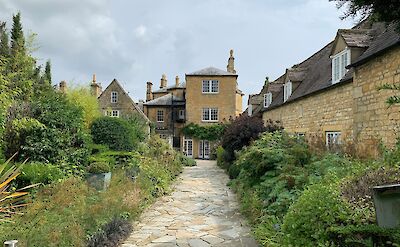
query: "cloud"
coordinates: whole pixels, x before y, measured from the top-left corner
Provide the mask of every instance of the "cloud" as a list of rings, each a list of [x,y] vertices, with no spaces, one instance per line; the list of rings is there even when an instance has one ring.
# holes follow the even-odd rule
[[[225,69],[230,49],[235,49],[236,69],[239,74],[239,86],[247,93],[257,93],[261,88],[266,75],[273,79],[279,76],[286,68],[305,59],[333,39],[337,29],[351,27],[351,21],[343,22],[339,20],[340,14],[332,2],[317,0],[253,0],[205,0],[201,1],[189,0],[149,0],[145,1],[135,0],[130,1],[122,0],[14,0],[12,1],[0,1],[0,19],[10,22],[12,14],[21,11],[25,31],[31,30],[38,34],[37,44],[41,47],[35,55],[43,62],[50,57],[53,67],[53,77],[55,82],[63,80],[87,83],[90,79],[93,72],[105,87],[113,78],[117,78],[135,99],[144,98],[146,81],[158,82],[162,73],[166,73],[172,82],[176,74],[183,78],[184,74],[208,66],[215,66]]]

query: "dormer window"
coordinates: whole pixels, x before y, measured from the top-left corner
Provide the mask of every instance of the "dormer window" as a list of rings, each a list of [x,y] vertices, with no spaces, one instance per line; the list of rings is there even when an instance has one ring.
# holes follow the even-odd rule
[[[111,94],[111,103],[117,103],[118,99],[118,92],[114,91],[112,91]]]
[[[219,91],[219,81],[217,80],[203,80],[202,85],[202,93],[218,93]]]
[[[286,102],[288,100],[292,93],[292,83],[293,82],[289,81],[288,82],[284,84],[284,102]]]
[[[273,93],[269,92],[265,94],[264,95],[264,108],[265,108],[269,107],[272,102],[272,94]]]
[[[349,49],[346,48],[345,50],[333,56],[332,57],[332,84],[334,84],[338,82],[343,78],[347,71],[346,66],[350,64],[351,57],[351,53]]]

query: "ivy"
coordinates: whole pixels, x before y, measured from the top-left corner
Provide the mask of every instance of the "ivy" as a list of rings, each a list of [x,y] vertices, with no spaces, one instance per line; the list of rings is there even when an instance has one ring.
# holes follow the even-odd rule
[[[182,130],[184,135],[187,136],[203,140],[213,141],[217,140],[221,138],[225,130],[226,126],[225,124],[216,124],[208,126],[201,126],[197,124],[191,123],[187,125]]]

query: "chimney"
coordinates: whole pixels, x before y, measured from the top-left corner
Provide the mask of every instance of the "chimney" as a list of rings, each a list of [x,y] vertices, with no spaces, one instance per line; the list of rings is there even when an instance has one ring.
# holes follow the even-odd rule
[[[179,76],[176,76],[175,79],[175,86],[178,87],[179,87],[180,81]]]
[[[163,74],[161,80],[160,84],[160,88],[165,88],[167,85],[167,79],[165,74]]]
[[[60,92],[64,93],[64,95],[67,91],[67,85],[66,81],[61,81],[59,84],[59,88]]]
[[[147,82],[146,98],[146,102],[149,101],[153,100],[152,85],[153,85],[152,82]]]
[[[228,60],[227,71],[228,72],[235,74],[236,74],[236,72],[234,68],[234,64],[233,49],[231,49],[230,52],[230,56]]]
[[[93,77],[91,85],[91,94],[94,96],[99,97],[102,91],[102,89],[101,85],[96,82],[96,76],[97,75],[93,74]]]

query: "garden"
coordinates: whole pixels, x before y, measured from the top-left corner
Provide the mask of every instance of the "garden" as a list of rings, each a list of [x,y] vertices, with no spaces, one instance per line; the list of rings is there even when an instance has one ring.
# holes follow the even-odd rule
[[[286,133],[277,123],[270,121],[265,127],[260,119],[253,119],[246,116],[242,116],[227,127],[217,152],[218,165],[226,170],[231,179],[230,185],[236,192],[240,200],[243,214],[247,216],[256,238],[262,246],[400,246],[400,228],[390,229],[382,228],[377,225],[371,187],[379,185],[400,183],[400,145],[392,150],[382,148],[381,157],[376,160],[359,160],[347,154],[322,151],[311,150],[304,138]],[[253,134],[241,135],[245,131]]]
[[[24,37],[20,13],[14,15],[11,31],[8,31],[6,23],[0,23],[0,169],[0,242],[13,239],[18,239],[18,246],[117,246],[119,242],[128,236],[132,228],[131,222],[156,198],[169,192],[171,184],[182,169],[183,164],[193,165],[193,161],[176,152],[163,140],[147,133],[147,124],[140,116],[134,115],[128,118],[115,118],[101,116],[96,97],[85,87],[71,87],[64,93],[53,87],[51,79],[51,64],[48,60],[43,68],[32,55],[34,36]]]

